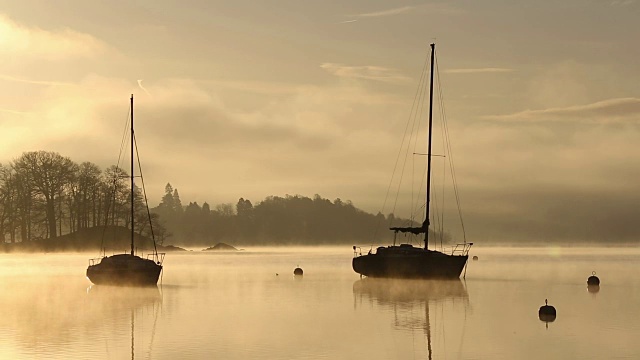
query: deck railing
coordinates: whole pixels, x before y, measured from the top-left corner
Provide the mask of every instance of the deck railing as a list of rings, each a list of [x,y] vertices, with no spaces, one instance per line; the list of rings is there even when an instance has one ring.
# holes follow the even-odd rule
[[[460,243],[455,245],[452,250],[451,255],[455,255],[464,256],[468,255],[468,254],[473,243],[471,242],[467,243]]]

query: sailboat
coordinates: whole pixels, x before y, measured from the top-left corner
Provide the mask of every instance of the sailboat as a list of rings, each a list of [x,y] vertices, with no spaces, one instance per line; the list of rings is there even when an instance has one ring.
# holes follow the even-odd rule
[[[421,226],[395,227],[390,227],[396,237],[398,233],[418,235],[424,234],[424,247],[416,247],[410,244],[401,244],[383,247],[378,247],[375,252],[371,252],[363,255],[357,252],[358,247],[354,246],[354,257],[352,261],[353,270],[362,276],[388,278],[419,278],[426,279],[449,278],[459,278],[468,260],[468,253],[473,243],[457,244],[449,254],[428,249],[429,241],[431,182],[432,155],[433,95],[435,48],[435,44],[431,43],[430,68],[429,110],[428,121],[428,146],[427,161],[425,218]]]
[[[134,201],[135,197],[134,182],[134,152],[135,148],[133,98],[131,94],[130,105],[130,110],[131,162],[130,169],[131,191],[131,214],[130,253],[111,255],[113,256],[104,256],[99,259],[91,259],[85,275],[93,283],[99,285],[105,284],[112,285],[156,285],[163,267],[162,262],[164,258],[164,254],[157,252],[155,241],[153,239],[154,247],[154,252],[152,258],[143,258],[135,254],[134,240],[135,228],[134,224],[135,212]]]

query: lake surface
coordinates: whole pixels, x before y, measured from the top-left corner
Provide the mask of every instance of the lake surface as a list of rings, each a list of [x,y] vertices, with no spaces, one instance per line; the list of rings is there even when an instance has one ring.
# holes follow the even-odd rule
[[[469,262],[465,280],[451,282],[362,280],[351,270],[351,247],[329,248],[290,248],[250,249],[236,253],[169,253],[164,261],[165,269],[159,287],[139,289],[91,286],[84,274],[91,254],[42,254],[30,255],[0,254],[0,359],[10,359],[305,359],[639,359],[640,355],[640,251],[636,248],[580,248],[558,247],[519,248],[475,247],[470,254],[480,258]],[[557,319],[549,324],[539,320],[537,311],[546,298],[558,311]],[[594,269],[602,282],[598,293],[587,292],[586,279]],[[297,264],[305,270],[303,278],[292,276]]]

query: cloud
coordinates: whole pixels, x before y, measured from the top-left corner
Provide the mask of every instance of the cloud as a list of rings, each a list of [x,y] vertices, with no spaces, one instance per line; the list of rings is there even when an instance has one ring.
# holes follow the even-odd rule
[[[16,115],[26,115],[30,113],[26,112],[11,109],[0,107],[0,111],[3,112]]]
[[[405,13],[415,8],[412,6],[405,6],[403,7],[395,8],[391,9],[374,12],[365,13],[353,15],[355,17],[363,18],[380,17],[391,16],[400,14]]]
[[[74,86],[74,84],[67,82],[48,81],[24,79],[2,74],[0,74],[0,80],[22,83],[38,85],[53,86]]]
[[[421,10],[421,11],[425,11],[431,14],[435,13],[446,14],[451,14],[460,13],[459,9],[448,4],[444,3],[430,3],[416,6],[406,6],[378,11],[347,15],[348,17],[355,18],[355,20],[348,20],[340,23],[345,23],[357,21],[357,19],[376,18],[393,16]]]
[[[629,6],[635,4],[635,0],[615,0],[610,3],[611,6],[615,6],[624,7]]]
[[[457,74],[464,74],[485,73],[505,73],[514,72],[514,69],[506,68],[463,68],[461,69],[450,69],[444,70],[444,73]]]
[[[319,67],[336,76],[346,78],[353,78],[371,80],[392,83],[400,83],[409,81],[409,78],[398,73],[397,70],[378,66],[367,65],[363,66],[350,66],[334,63],[323,63]]]
[[[147,90],[147,89],[143,87],[142,83],[143,79],[138,79],[137,81],[139,88],[143,90],[148,96],[152,96],[151,95]]]
[[[72,30],[67,28],[54,31],[50,31],[32,27],[27,27],[20,24],[3,15],[0,14],[0,54],[9,55],[13,57],[17,55],[27,55],[32,58],[47,60],[62,60],[72,58],[90,58],[99,56],[111,50],[104,42],[90,35]]]
[[[616,99],[610,99],[589,104],[557,108],[551,108],[539,110],[527,110],[511,114],[503,115],[494,115],[481,117],[487,120],[512,121],[538,121],[559,120],[605,122],[616,120],[629,119],[634,116],[640,115],[640,98],[618,98]],[[634,118],[635,122],[640,119]]]

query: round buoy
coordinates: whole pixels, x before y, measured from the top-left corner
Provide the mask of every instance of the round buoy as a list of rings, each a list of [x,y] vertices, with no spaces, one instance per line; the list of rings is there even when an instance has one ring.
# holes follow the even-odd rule
[[[598,285],[588,285],[587,288],[589,293],[593,293],[594,294],[599,292],[600,288],[600,286]]]
[[[555,320],[556,316],[556,309],[552,306],[548,305],[548,301],[549,300],[545,299],[545,305],[539,308],[539,319],[542,321],[548,322],[552,322]]]
[[[477,261],[478,260],[478,256],[474,256],[473,255],[472,260]]]
[[[300,267],[296,267],[294,270],[293,274],[297,276],[301,276],[303,275],[303,271]]]
[[[587,281],[587,284],[591,286],[591,285],[595,285],[599,286],[600,283],[600,279],[596,276],[596,272],[594,270],[592,273],[592,276],[589,277]]]

